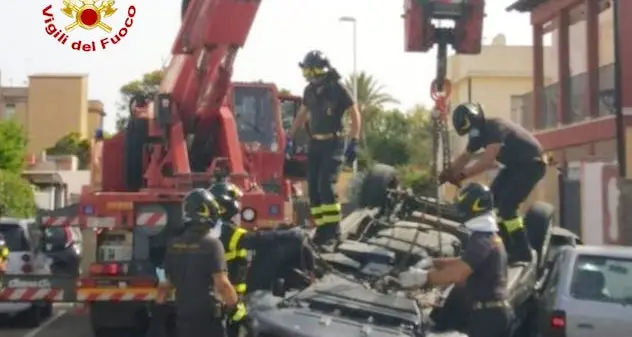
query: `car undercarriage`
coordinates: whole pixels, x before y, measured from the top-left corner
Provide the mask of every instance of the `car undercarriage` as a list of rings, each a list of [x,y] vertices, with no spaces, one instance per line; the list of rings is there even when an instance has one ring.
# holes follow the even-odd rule
[[[252,292],[248,298],[250,314],[259,337],[361,336],[458,336],[464,332],[467,321],[468,309],[463,288],[459,286],[442,287],[411,292],[402,290],[395,281],[398,275],[425,257],[448,257],[459,256],[465,245],[469,234],[461,225],[463,219],[453,207],[430,198],[419,197],[398,187],[394,169],[384,165],[378,165],[366,175],[359,190],[358,209],[346,217],[341,224],[344,240],[334,248],[317,256],[319,276],[311,285],[298,289],[281,285],[272,291],[260,290]],[[509,300],[516,318],[512,325],[512,335],[521,336],[532,312],[536,286],[546,269],[544,261],[551,240],[553,208],[545,203],[536,203],[524,215],[533,251],[532,262],[517,263],[510,266],[508,284]]]

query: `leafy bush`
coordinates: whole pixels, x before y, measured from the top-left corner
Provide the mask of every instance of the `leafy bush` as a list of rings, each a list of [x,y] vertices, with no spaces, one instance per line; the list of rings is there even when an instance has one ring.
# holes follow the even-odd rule
[[[414,192],[418,194],[433,196],[435,193],[434,189],[437,187],[431,180],[431,176],[427,169],[410,165],[403,165],[396,168],[398,172],[397,172],[400,183],[403,187],[411,188]]]
[[[23,179],[17,174],[6,171],[0,170],[0,212],[2,216],[8,216],[22,218],[28,218],[34,216],[36,208],[35,200],[33,190],[29,182]]]

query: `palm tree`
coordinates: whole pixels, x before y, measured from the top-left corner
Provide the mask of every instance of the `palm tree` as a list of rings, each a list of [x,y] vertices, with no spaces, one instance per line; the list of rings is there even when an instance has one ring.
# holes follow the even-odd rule
[[[357,75],[357,102],[361,110],[364,110],[369,107],[382,108],[383,105],[391,103],[396,104],[400,102],[394,98],[394,97],[384,91],[385,87],[382,85],[372,76],[363,71]],[[349,91],[353,92],[354,84],[356,80],[356,74],[351,74],[344,81],[345,86]]]
[[[383,109],[383,105],[391,103],[396,104],[400,102],[384,91],[385,87],[378,82],[374,77],[363,71],[357,74],[357,103],[362,115],[362,132],[361,141],[366,149],[366,128],[370,126],[375,121],[379,114]],[[354,83],[356,83],[356,74],[351,74],[345,79],[344,84],[347,89],[352,93],[354,88]]]

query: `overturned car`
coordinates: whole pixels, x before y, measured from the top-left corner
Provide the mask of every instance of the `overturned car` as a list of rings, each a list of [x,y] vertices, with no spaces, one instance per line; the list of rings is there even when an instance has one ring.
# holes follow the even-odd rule
[[[420,291],[412,294],[402,292],[392,280],[398,274],[424,258],[458,256],[463,249],[469,235],[461,225],[463,219],[451,205],[439,203],[433,199],[416,196],[398,187],[394,168],[384,165],[377,165],[364,178],[361,184],[358,203],[360,208],[345,218],[342,224],[344,240],[330,252],[318,255],[322,273],[314,283],[302,289],[289,286],[282,280],[277,280],[273,291],[259,290],[250,293],[248,301],[252,322],[258,337],[366,336],[455,336],[464,331],[468,313],[465,295],[459,286]],[[546,262],[553,231],[553,207],[543,203],[536,203],[525,213],[525,221],[533,251],[531,262],[510,265],[508,284],[510,299],[516,318],[512,325],[512,334],[519,336],[528,330],[537,285],[546,272]]]

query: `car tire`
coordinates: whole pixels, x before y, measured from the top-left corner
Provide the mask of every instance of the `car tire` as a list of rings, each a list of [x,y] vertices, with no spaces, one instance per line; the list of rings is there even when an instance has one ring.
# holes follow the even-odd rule
[[[555,211],[552,205],[542,202],[536,202],[525,212],[524,222],[529,242],[531,246],[538,254],[538,271],[541,272],[545,264],[551,238]]]
[[[45,310],[41,306],[36,304],[32,304],[31,307],[26,310],[21,314],[20,321],[23,322],[24,326],[30,328],[35,328],[40,326],[47,317],[45,315]]]
[[[391,166],[382,164],[377,164],[368,172],[363,181],[360,188],[359,203],[359,207],[364,208],[376,208],[385,206],[387,201],[387,190],[397,186],[397,177],[395,168]]]

